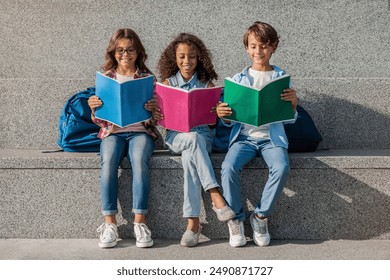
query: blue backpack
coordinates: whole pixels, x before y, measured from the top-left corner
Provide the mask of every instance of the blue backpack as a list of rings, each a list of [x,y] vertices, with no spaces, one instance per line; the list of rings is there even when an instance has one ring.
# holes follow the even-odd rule
[[[90,86],[87,90],[76,93],[66,102],[61,113],[59,121],[59,138],[57,143],[65,152],[99,152],[101,140],[97,137],[100,127],[91,121],[91,110],[87,102],[90,97],[95,94],[95,88]]]
[[[296,122],[292,124],[285,124],[284,126],[287,138],[289,142],[289,146],[288,150],[290,153],[299,152],[314,152],[317,148],[320,142],[323,140],[321,135],[317,129],[313,120],[307,111],[302,107],[298,105],[297,108],[298,116]]]

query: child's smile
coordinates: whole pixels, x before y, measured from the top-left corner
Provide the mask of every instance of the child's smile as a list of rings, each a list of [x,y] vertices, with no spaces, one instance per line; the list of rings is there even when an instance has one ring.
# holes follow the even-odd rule
[[[269,71],[273,69],[270,65],[270,59],[275,49],[274,47],[268,44],[266,44],[260,41],[256,38],[254,34],[250,34],[248,37],[248,46],[246,50],[249,56],[252,61],[252,67],[254,70],[263,71]]]
[[[176,53],[176,62],[181,74],[185,80],[190,80],[193,75],[195,71],[197,64],[197,56],[196,52],[193,47],[183,43],[182,43],[177,46]]]

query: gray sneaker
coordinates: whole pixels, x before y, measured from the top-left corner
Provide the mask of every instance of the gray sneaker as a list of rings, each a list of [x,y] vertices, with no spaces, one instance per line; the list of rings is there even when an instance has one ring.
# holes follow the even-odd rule
[[[243,222],[238,220],[239,219],[233,219],[235,220],[230,220],[226,223],[228,224],[230,238],[229,239],[229,244],[233,247],[240,247],[246,245],[246,238],[244,234],[244,227]]]
[[[102,248],[111,248],[115,246],[116,246],[118,237],[119,237],[117,226],[115,224],[111,224],[103,223],[104,224],[100,225],[96,232],[100,233],[100,236],[99,247]]]
[[[225,222],[229,220],[234,218],[236,216],[233,210],[227,205],[226,204],[223,208],[219,209],[215,207],[214,202],[213,204],[212,209],[216,212],[217,216],[220,221]]]
[[[255,214],[253,213],[250,217],[250,223],[252,227],[253,231],[253,237],[255,244],[262,247],[264,246],[268,246],[270,242],[270,235],[268,229],[268,220],[267,218],[261,219],[257,218]]]
[[[199,225],[199,229],[197,233],[194,232],[190,230],[186,230],[181,239],[181,243],[180,241],[181,246],[189,247],[193,247],[197,246],[199,239],[200,234],[202,229],[201,225]]]
[[[136,240],[136,246],[142,248],[150,247],[153,246],[153,241],[151,237],[151,232],[149,228],[143,223],[134,223],[134,233]]]

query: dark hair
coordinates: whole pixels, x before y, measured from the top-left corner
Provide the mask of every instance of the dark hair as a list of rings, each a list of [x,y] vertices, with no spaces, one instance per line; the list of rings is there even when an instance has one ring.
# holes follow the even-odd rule
[[[211,54],[204,44],[199,38],[194,35],[187,33],[180,33],[166,48],[162,53],[159,60],[157,67],[160,73],[160,77],[162,81],[163,81],[176,74],[179,70],[176,60],[176,50],[179,44],[186,44],[192,47],[196,52],[198,61],[197,62],[197,66],[195,70],[198,76],[198,78],[201,82],[205,82],[213,80],[218,78],[218,76],[214,69],[211,59]]]
[[[118,29],[112,36],[107,47],[106,52],[105,59],[106,59],[105,63],[102,67],[102,71],[106,71],[114,69],[118,66],[118,64],[115,58],[115,51],[119,40],[124,39],[128,39],[132,41],[137,52],[138,57],[135,63],[137,67],[138,67],[140,71],[145,71],[151,74],[151,72],[145,64],[147,57],[144,46],[143,46],[139,37],[133,30],[129,29]]]
[[[258,21],[255,22],[255,23],[248,28],[243,37],[243,42],[246,48],[247,46],[248,48],[248,38],[250,34],[254,34],[257,40],[261,41],[261,42],[272,46],[276,49],[278,45],[279,41],[279,38],[277,33],[275,29],[270,25],[266,23]]]

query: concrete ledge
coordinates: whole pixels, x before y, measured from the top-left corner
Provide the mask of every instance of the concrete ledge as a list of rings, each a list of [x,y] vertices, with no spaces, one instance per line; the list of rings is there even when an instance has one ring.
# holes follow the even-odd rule
[[[291,175],[273,216],[270,231],[274,239],[390,239],[390,219],[387,213],[390,205],[390,150],[331,150],[305,154],[291,154]],[[37,150],[0,150],[0,200],[2,207],[0,238],[96,238],[95,230],[101,222],[99,181],[100,167],[98,154],[92,153],[43,153]],[[151,186],[149,223],[155,238],[179,238],[185,229],[186,221],[182,216],[182,170],[180,157],[171,155],[165,151],[156,151],[152,159],[151,168]],[[267,177],[267,170],[261,159],[257,158],[242,171],[242,198],[245,202],[248,210],[252,210],[258,200]],[[119,173],[120,190],[118,199],[120,210],[118,217],[121,237],[126,238],[132,237],[132,208],[131,177],[128,164],[124,162]],[[228,237],[227,226],[216,219],[208,195],[204,193],[202,219],[204,226],[203,234],[210,239]],[[212,158],[216,174],[220,178],[220,168],[224,154],[213,154]],[[246,225],[247,236],[251,235],[250,227]]]
[[[390,149],[352,150],[346,150],[322,150],[311,153],[290,153],[291,169],[307,169],[318,168],[322,169],[339,168],[351,168],[355,169],[374,168],[390,168]],[[0,149],[0,169],[74,169],[87,168],[100,169],[100,161],[98,153],[73,153],[56,151],[40,150],[22,150]],[[165,150],[156,150],[153,155],[151,165],[151,169],[171,169],[182,168],[180,156],[173,155]],[[224,153],[215,153],[211,156],[214,167],[219,170],[225,155]],[[246,167],[248,169],[267,168],[261,158],[257,158]],[[130,168],[129,162],[125,161],[121,165],[122,168],[126,169]]]

